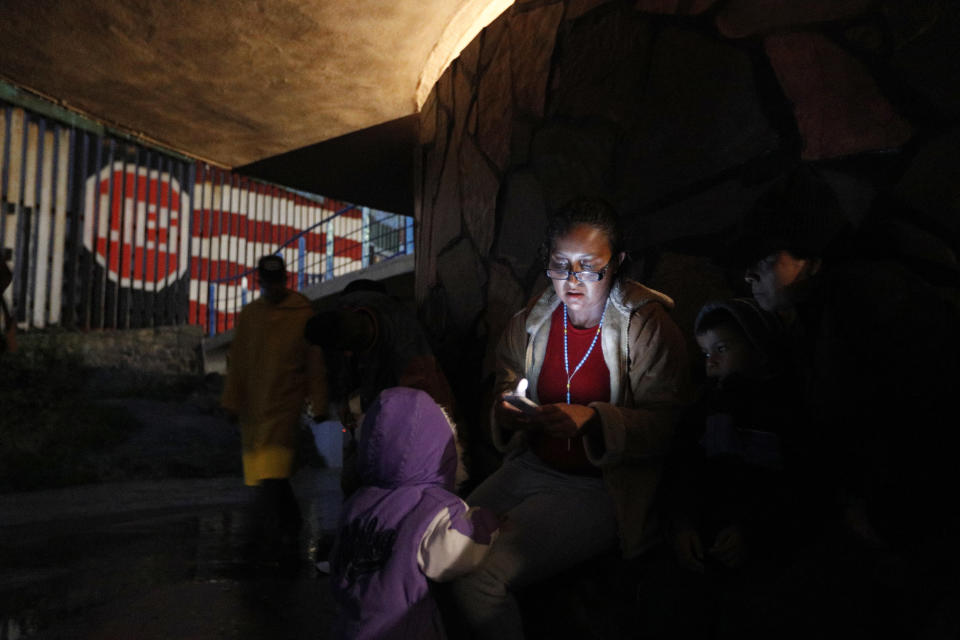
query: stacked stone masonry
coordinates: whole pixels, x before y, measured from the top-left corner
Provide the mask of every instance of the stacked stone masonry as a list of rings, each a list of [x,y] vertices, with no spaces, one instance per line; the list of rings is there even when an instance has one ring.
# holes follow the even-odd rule
[[[801,160],[815,162],[837,190],[852,222],[861,222],[873,203],[896,195],[912,212],[902,214],[938,247],[943,260],[956,262],[960,181],[960,70],[960,4],[946,0],[886,1],[692,0],[521,0],[479,34],[438,81],[421,112],[421,145],[417,154],[417,302],[459,396],[475,400],[478,416],[493,366],[492,350],[508,318],[545,284],[538,247],[547,216],[572,195],[600,196],[614,204],[626,220],[633,275],[678,300],[676,316],[686,333],[701,303],[737,292],[739,274],[723,272],[713,261],[768,182]]]

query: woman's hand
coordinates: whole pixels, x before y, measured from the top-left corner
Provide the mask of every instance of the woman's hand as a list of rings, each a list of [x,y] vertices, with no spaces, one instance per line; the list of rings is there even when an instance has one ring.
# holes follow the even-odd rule
[[[338,416],[342,426],[349,432],[353,432],[359,425],[356,414],[353,413],[348,403],[341,403],[339,409]]]
[[[541,430],[547,435],[558,438],[571,438],[577,436],[581,430],[597,416],[597,412],[588,406],[573,404],[555,404],[543,405],[536,416],[541,426]]]
[[[542,405],[530,413],[524,412],[501,400],[495,407],[494,415],[498,425],[505,430],[514,431],[539,431],[549,436],[559,438],[573,438],[586,426],[597,417],[596,410],[583,405],[557,404]]]
[[[502,398],[513,393],[512,391],[505,391],[501,396],[501,400],[496,403],[494,407],[494,417],[498,426],[503,429],[509,431],[513,431],[536,430],[540,425],[532,420],[533,414],[526,413],[502,400]]]

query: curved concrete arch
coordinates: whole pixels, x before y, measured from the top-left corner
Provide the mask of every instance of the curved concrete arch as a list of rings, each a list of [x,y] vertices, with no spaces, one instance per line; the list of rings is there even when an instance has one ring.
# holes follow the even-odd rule
[[[434,85],[453,60],[457,58],[463,49],[488,25],[514,4],[514,0],[467,0],[445,27],[437,43],[431,52],[425,64],[416,89],[415,98],[417,112],[421,109]]]
[[[277,0],[144,3],[140,0],[89,0],[85,2],[38,3],[33,0],[4,0],[0,5],[0,77],[14,92],[25,88],[101,122],[226,167],[237,167],[415,114],[440,74],[481,29],[512,4],[512,0]]]

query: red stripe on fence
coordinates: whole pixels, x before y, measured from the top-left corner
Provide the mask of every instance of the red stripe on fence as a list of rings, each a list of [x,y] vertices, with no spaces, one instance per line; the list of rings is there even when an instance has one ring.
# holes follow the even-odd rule
[[[195,324],[200,325],[205,333],[209,331],[209,318],[208,305],[191,300],[189,302],[189,317],[199,319]],[[238,314],[239,313],[214,311],[214,322],[218,333],[224,331],[234,328]]]
[[[351,239],[334,236],[334,257],[347,258],[355,260],[362,260],[362,243]]]
[[[278,237],[286,241],[300,233],[303,230],[289,225],[276,224],[266,221],[254,221],[244,215],[217,210],[199,209],[195,212],[195,218],[199,217],[202,221],[201,225],[195,225],[193,237],[209,238],[215,236],[244,238],[250,241],[258,241],[268,245],[279,246],[279,241],[273,239]],[[325,242],[325,232],[319,230],[306,233],[307,238],[314,236],[318,241]]]
[[[235,277],[246,271],[253,269],[252,273],[248,275],[248,289],[255,290],[258,286],[255,275],[255,265],[248,265],[227,259],[209,259],[196,256],[190,258],[191,274],[203,274],[205,273],[220,274],[220,278]],[[306,261],[307,273],[315,275],[323,271],[324,260],[322,255],[308,253]],[[292,288],[296,288],[297,278],[296,265],[289,265],[290,271],[288,284]],[[211,275],[210,279],[198,275],[194,278],[201,282],[201,286],[206,286],[211,282],[219,279]],[[239,286],[241,282],[224,282],[223,284]]]

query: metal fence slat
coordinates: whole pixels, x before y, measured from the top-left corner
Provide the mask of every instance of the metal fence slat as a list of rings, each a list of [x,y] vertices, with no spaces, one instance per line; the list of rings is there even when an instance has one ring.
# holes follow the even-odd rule
[[[18,221],[17,236],[17,258],[18,269],[15,273],[15,283],[20,285],[19,291],[15,292],[18,311],[18,319],[24,329],[29,326],[30,310],[33,293],[31,286],[35,283],[35,266],[36,238],[34,234],[37,216],[37,179],[39,152],[39,128],[37,123],[28,121],[24,162],[23,199],[23,208]]]
[[[10,110],[5,108],[0,111],[2,118],[0,121],[0,261],[6,258],[2,255],[8,247],[5,240],[6,232],[6,225],[5,221],[6,215],[6,201],[5,196],[7,189],[7,182],[5,168],[9,163],[8,159],[9,151],[7,144],[9,136],[6,134],[10,125]]]
[[[56,133],[56,154],[54,220],[52,243],[52,255],[50,285],[50,300],[49,323],[54,324],[61,324],[62,312],[62,299],[64,268],[64,257],[67,228],[68,168],[70,156],[70,131],[59,127]]]
[[[36,243],[37,247],[36,258],[33,310],[33,325],[38,328],[46,327],[48,315],[47,305],[49,289],[50,262],[53,239],[53,181],[55,140],[53,131],[44,131],[43,138],[40,184],[40,203],[37,213]]]

